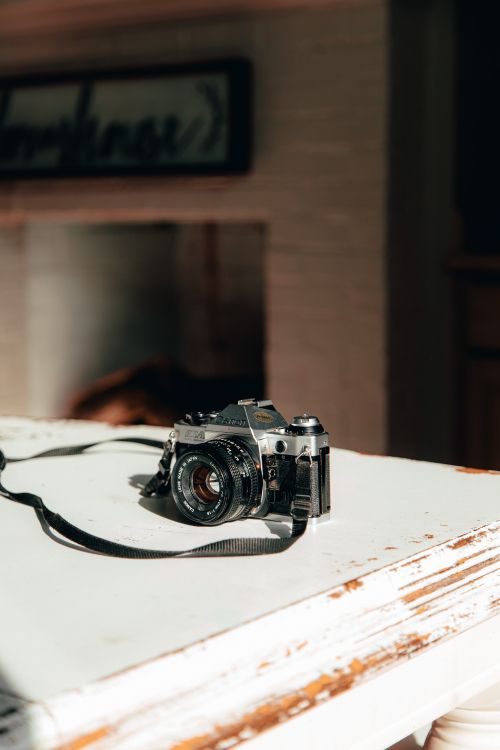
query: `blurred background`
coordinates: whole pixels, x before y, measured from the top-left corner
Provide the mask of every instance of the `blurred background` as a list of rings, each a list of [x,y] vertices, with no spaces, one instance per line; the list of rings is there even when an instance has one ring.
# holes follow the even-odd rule
[[[146,0],[0,0],[0,69],[2,77],[118,70],[238,57],[247,58],[253,69],[253,159],[247,172],[233,175],[0,178],[0,414],[96,418],[118,423],[169,424],[187,408],[222,406],[232,398],[270,396],[287,418],[306,410],[318,414],[338,447],[500,469],[500,314],[499,107],[500,53],[496,38],[500,12],[496,4],[456,0]]]

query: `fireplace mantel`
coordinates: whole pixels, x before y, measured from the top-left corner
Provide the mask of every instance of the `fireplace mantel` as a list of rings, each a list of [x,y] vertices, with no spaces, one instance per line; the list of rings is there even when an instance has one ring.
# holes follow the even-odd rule
[[[0,6],[0,40],[7,39],[12,40],[12,35],[24,37],[41,33],[46,35],[76,30],[80,33],[105,28],[113,29],[141,24],[151,25],[162,22],[220,17],[270,11],[359,4],[359,0],[355,3],[344,0],[185,0],[181,3],[176,0],[148,0],[138,3],[133,0],[66,0],[5,0]]]

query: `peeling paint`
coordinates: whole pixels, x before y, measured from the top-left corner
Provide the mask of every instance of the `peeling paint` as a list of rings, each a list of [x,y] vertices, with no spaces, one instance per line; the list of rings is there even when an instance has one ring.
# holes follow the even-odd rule
[[[353,579],[348,581],[343,585],[342,589],[333,591],[328,594],[328,598],[335,599],[341,598],[345,592],[351,592],[362,587],[364,583],[358,579]]]
[[[422,554],[417,557],[413,558],[402,564],[400,566],[401,569],[408,567],[418,566],[421,562],[429,558],[429,554]]]
[[[448,545],[449,548],[454,550],[474,543],[480,540],[485,537],[489,532],[485,530],[475,532],[465,536],[453,542]]]
[[[427,580],[436,578],[437,576],[441,576],[448,572],[457,568],[457,564],[452,565],[440,569],[420,578],[419,580],[419,584]],[[413,588],[416,582],[412,581],[412,582],[408,583],[401,587],[402,591],[407,588]],[[464,559],[467,560],[467,558]]]
[[[493,537],[490,529],[470,534],[453,544],[445,543],[411,559],[347,582],[340,587],[302,602],[272,616],[284,619],[278,630],[289,637],[282,645],[281,657],[267,656],[278,652],[260,650],[260,658],[255,661],[260,682],[263,686],[268,678],[265,670],[272,665],[274,675],[285,669],[287,674],[295,675],[294,656],[308,645],[312,646],[300,655],[300,681],[273,681],[273,693],[264,691],[254,705],[245,704],[236,712],[221,713],[212,727],[200,724],[189,739],[171,735],[167,718],[163,719],[167,739],[164,744],[165,750],[228,750],[350,689],[359,683],[458,632],[478,619],[478,612],[468,604],[468,596],[481,589],[480,578],[494,580],[496,566],[500,560],[500,548],[492,545]],[[320,612],[331,599],[321,632],[322,640],[331,623],[331,605],[353,618],[354,613],[380,613],[354,643],[350,643],[351,634],[340,630],[340,638],[348,638],[349,648],[344,661],[319,661],[317,626],[322,614],[313,615],[316,607]],[[165,658],[166,669],[172,659],[180,659],[183,673],[187,654],[200,673],[199,658],[206,658],[206,663],[217,664],[218,640],[222,649],[225,636],[221,635]],[[102,729],[57,746],[58,750],[105,750],[107,732],[119,732],[119,726],[108,717],[107,722],[114,730]],[[258,636],[267,618],[242,626],[256,631],[252,637],[241,633],[245,642],[264,643]],[[495,595],[484,607],[490,612],[500,606],[500,586],[496,586]],[[232,671],[212,674],[211,667],[205,679],[227,678]],[[482,541],[466,556],[459,550],[478,541]],[[137,683],[125,673],[116,679],[125,679],[131,686]],[[339,633],[337,624],[329,635],[338,642]],[[432,595],[432,602],[419,603],[419,599]],[[443,623],[441,616],[448,610],[450,614]],[[463,595],[456,597],[457,588],[463,588]],[[310,664],[310,672],[304,672],[304,663]],[[131,721],[133,712],[121,720]],[[477,559],[478,555],[490,555],[487,559]],[[405,609],[393,609],[396,602]],[[461,610],[454,602],[464,602]],[[308,635],[307,640],[300,640],[300,635]],[[162,698],[163,712],[166,699]],[[176,671],[168,668],[169,675]],[[448,587],[458,584],[452,591]]]
[[[351,672],[355,674],[360,674],[364,672],[366,668],[360,659],[356,658],[355,659],[351,661],[350,666]]]
[[[360,679],[364,679],[365,675],[401,658],[403,654],[425,646],[431,635],[409,633],[395,645],[394,650],[380,649],[362,659],[354,658],[346,669],[337,669],[329,673],[324,673],[294,692],[260,705],[243,716],[240,720],[226,724],[216,724],[211,732],[194,736],[169,746],[168,750],[223,750],[241,744],[280,723],[348,690]]]
[[[405,638],[405,639],[395,644],[395,647],[398,652],[406,654],[411,651],[418,649],[427,644],[430,638],[430,634],[409,633]]]
[[[66,743],[58,748],[58,750],[81,750],[110,734],[110,727],[102,727],[92,732],[77,738],[68,743]]]
[[[260,706],[243,716],[240,721],[224,725],[216,725],[211,733],[196,736],[172,745],[168,750],[219,750],[240,744],[282,722],[348,690],[366,673],[400,658],[400,654],[396,651],[392,653],[385,650],[380,650],[362,661],[358,659],[353,659],[346,670],[334,670],[331,674],[325,673],[295,692]],[[414,646],[425,638],[411,633],[408,637],[408,645]]]
[[[335,552],[336,577],[328,579],[323,590],[269,612],[172,651],[167,652],[70,691],[65,691],[22,708],[37,747],[55,750],[101,750],[122,745],[145,749],[153,744],[166,750],[229,750],[371,679],[376,683],[378,675],[454,635],[463,636],[500,612],[500,522],[481,520],[480,495],[469,492],[475,478],[460,478],[447,468],[433,468],[428,471],[445,473],[454,486],[467,486],[463,496],[470,495],[473,508],[463,521],[455,495],[450,495],[447,506],[429,504],[431,517],[423,519],[430,511],[419,506],[418,521],[390,534],[402,546],[387,545],[385,551],[401,550],[397,555],[385,555],[381,546],[387,540],[387,526],[362,549],[348,549],[343,558]],[[15,715],[5,715],[2,721],[3,738],[15,742]],[[496,484],[479,478],[475,482],[490,493],[491,516],[496,518]],[[363,575],[339,563],[357,555],[352,565],[364,565]],[[452,529],[439,531],[439,517],[450,517]],[[423,546],[424,554],[413,548],[409,559],[408,539]],[[338,704],[356,703],[355,690],[352,699],[346,695]],[[380,566],[368,564],[377,558],[365,556],[379,554]],[[206,711],[206,695],[210,695],[210,713]],[[426,543],[435,536],[447,541]],[[347,576],[359,576],[344,583]]]
[[[455,471],[462,473],[473,474],[500,474],[500,472],[495,470],[480,469],[476,468],[468,467],[455,467]]]
[[[354,579],[350,581],[349,581],[344,584],[344,587],[346,591],[353,591],[363,586],[363,583],[358,579]]]
[[[405,595],[402,599],[405,603],[410,603],[415,600],[426,596],[437,591],[467,578],[472,574],[480,571],[500,561],[500,554],[495,556],[477,564],[458,571],[451,575],[434,583],[430,584]]]

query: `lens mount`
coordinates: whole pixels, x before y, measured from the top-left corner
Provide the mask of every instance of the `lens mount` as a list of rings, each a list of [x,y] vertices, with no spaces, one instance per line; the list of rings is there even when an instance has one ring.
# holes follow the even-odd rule
[[[233,520],[245,515],[257,504],[260,487],[260,476],[250,452],[243,442],[232,438],[218,438],[190,448],[181,454],[174,464],[171,480],[173,498],[180,512],[192,521],[207,525],[214,525]]]

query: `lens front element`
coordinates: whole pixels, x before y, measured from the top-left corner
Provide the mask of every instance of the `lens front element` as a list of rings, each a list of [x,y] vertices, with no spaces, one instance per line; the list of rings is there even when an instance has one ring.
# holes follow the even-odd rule
[[[208,503],[216,501],[219,497],[220,493],[220,485],[216,473],[205,466],[201,465],[193,471],[191,479],[192,484],[191,487],[193,494],[200,502]]]
[[[172,473],[172,492],[174,500],[181,513],[194,522],[213,525],[236,519],[246,514],[258,501],[260,485],[260,479],[254,460],[247,447],[237,439],[219,438],[201,444],[186,451],[176,460]]]

